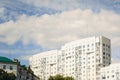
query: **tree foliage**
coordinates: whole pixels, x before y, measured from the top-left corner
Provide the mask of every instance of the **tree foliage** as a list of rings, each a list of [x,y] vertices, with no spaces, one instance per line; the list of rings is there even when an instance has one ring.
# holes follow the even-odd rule
[[[53,76],[51,76],[47,79],[50,80],[74,80],[74,78],[72,77],[66,76],[68,77],[62,77],[64,76],[57,74],[59,75]]]
[[[55,77],[51,76],[47,79],[50,80],[54,80],[54,78]]]
[[[15,76],[13,73],[8,73],[1,69],[0,70],[0,80],[15,80],[16,77]]]
[[[72,77],[67,77],[69,76],[65,77],[64,76],[64,80],[74,80],[74,78]]]
[[[63,76],[58,74],[59,75],[54,76],[54,80],[64,80]]]

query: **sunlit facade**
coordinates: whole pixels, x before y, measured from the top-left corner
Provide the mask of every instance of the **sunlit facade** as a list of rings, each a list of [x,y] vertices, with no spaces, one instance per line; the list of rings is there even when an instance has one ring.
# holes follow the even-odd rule
[[[62,46],[61,50],[57,51],[58,50],[54,50],[37,54],[32,56],[30,59],[30,65],[32,69],[35,73],[37,75],[43,80],[47,80],[47,78],[51,75],[62,74],[64,76],[70,76],[74,77],[75,80],[100,80],[100,68],[103,67],[110,65],[111,61],[111,43],[110,39],[106,38],[102,36],[97,36],[99,37],[93,37],[82,39],[75,41],[69,42]]]
[[[64,67],[63,69],[64,73],[62,73],[66,76],[72,76],[76,79],[74,80],[100,80],[100,68],[103,67],[110,65],[111,61],[111,41],[108,39],[102,36],[98,36],[100,37],[92,37],[79,40],[68,43],[63,46],[62,47],[62,53],[64,56],[64,65],[63,63]]]
[[[101,69],[101,80],[120,80],[120,63],[116,63],[112,64],[109,66],[102,68]]]
[[[30,66],[31,68],[38,77],[43,80],[46,80],[50,77],[48,76],[53,76],[59,73],[59,68],[58,70],[59,66],[58,67],[59,63],[59,59],[60,51],[56,50],[50,50],[52,51],[48,51],[34,55],[30,58]]]

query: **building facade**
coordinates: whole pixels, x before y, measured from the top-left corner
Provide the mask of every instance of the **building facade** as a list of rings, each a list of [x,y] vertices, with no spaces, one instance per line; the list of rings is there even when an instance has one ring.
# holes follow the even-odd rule
[[[50,77],[48,76],[53,76],[59,73],[59,69],[58,71],[59,65],[59,56],[60,52],[57,50],[53,50],[45,52],[39,54],[33,55],[30,59],[30,66],[31,68],[37,76],[40,76],[38,77],[42,80],[46,80]]]
[[[28,68],[23,65],[21,65],[19,61],[16,59],[12,60],[8,58],[0,56],[0,69],[2,69],[8,73],[14,73],[14,74],[16,78],[16,80],[39,80],[39,78],[35,75],[34,74],[32,70],[28,67]]]
[[[47,80],[47,79],[50,75],[61,74],[64,76],[70,76],[74,77],[75,80],[100,80],[100,68],[103,67],[110,65],[111,61],[111,43],[110,39],[106,38],[102,36],[97,36],[99,37],[93,37],[82,39],[75,41],[69,42],[62,46],[61,50],[53,52],[52,51],[40,53],[40,54],[33,55],[30,59],[30,65],[33,71],[43,80]],[[43,67],[43,64],[41,66],[42,60],[43,59],[45,59],[43,63],[45,63],[44,66],[46,66],[47,67]],[[42,70],[40,74],[39,72],[40,72],[39,69],[43,69],[45,71],[43,72]],[[56,58],[52,58],[51,56],[56,56]],[[37,74],[37,70],[38,72],[39,74]],[[41,75],[44,74],[43,76]],[[49,54],[49,58],[48,56]],[[52,62],[53,60],[53,64]],[[54,62],[55,61],[57,62]],[[44,77],[46,78],[43,78]]]
[[[120,63],[116,63],[114,64],[110,64],[112,65],[102,68],[101,69],[101,80],[120,80]]]
[[[100,80],[100,68],[103,67],[110,65],[111,61],[111,41],[108,39],[102,36],[98,36],[100,37],[92,37],[88,38],[75,41],[68,43],[63,46],[62,47],[62,54],[64,55],[63,58],[64,58],[63,60],[64,64],[62,65],[65,65],[63,69],[65,71],[64,74],[66,76],[72,76],[76,79],[74,80]]]
[[[11,59],[4,57],[0,56],[0,69],[2,69],[8,73],[14,73],[15,75],[16,77],[17,75],[17,64],[12,61]]]

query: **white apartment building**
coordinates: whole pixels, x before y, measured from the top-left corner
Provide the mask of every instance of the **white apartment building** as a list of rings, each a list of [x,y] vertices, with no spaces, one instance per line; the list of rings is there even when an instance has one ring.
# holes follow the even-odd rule
[[[120,80],[120,63],[116,63],[112,64],[109,66],[102,68],[101,69],[101,80]]]
[[[74,77],[75,80],[100,80],[100,68],[103,67],[110,65],[111,61],[111,43],[110,39],[106,38],[102,36],[97,36],[99,37],[93,37],[82,39],[75,41],[70,42],[63,45],[60,51],[55,50],[55,51],[44,52],[39,54],[33,55],[30,59],[30,65],[32,69],[35,73],[37,75],[41,78],[47,80],[47,79],[50,75],[61,74],[64,76],[70,76]],[[44,62],[46,67],[46,68],[41,65],[42,63],[42,59],[43,59],[45,58]],[[51,56],[56,56],[56,58],[52,58]],[[42,68],[44,71],[41,70]],[[45,78],[42,77],[44,76]],[[59,58],[58,56],[59,54]],[[41,71],[41,73],[39,72]]]
[[[53,76],[59,73],[60,69],[59,71],[59,66],[58,66],[60,61],[58,60],[60,60],[59,57],[60,59],[59,54],[61,54],[60,51],[54,50],[50,50],[52,51],[49,51],[41,53],[34,55],[30,58],[30,66],[31,68],[38,77],[43,80],[47,80],[50,76]]]
[[[108,39],[102,36],[97,36],[99,37],[92,37],[79,40],[68,43],[63,46],[62,47],[62,55],[64,55],[64,62],[63,60],[64,64],[63,63],[64,67],[63,69],[64,73],[62,73],[66,76],[72,76],[76,79],[74,80],[100,80],[100,68],[103,67],[108,66],[111,62],[111,41]]]

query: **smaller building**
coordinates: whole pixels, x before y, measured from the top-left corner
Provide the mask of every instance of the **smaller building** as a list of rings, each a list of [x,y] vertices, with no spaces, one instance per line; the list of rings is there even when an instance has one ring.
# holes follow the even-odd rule
[[[30,67],[25,67],[27,66],[23,65],[18,64],[18,69],[17,67],[18,71],[17,75],[18,74],[17,76],[17,80],[39,80],[39,78],[35,75],[34,74],[34,73],[31,69]]]
[[[2,69],[8,73],[14,73],[16,77],[17,75],[17,64],[10,59],[5,57],[0,56],[0,69]]]
[[[60,69],[61,71],[60,67],[61,68],[60,66],[57,66],[61,64],[60,61],[61,60],[57,60],[60,58],[60,54],[62,54],[57,50],[52,50],[50,51],[49,51],[38,54],[35,55],[30,58],[30,66],[33,71],[34,71],[35,75],[36,75],[42,80],[49,80],[47,79],[51,76],[54,76],[58,74],[60,74]]]
[[[114,64],[110,64],[112,65],[102,68],[101,69],[101,80],[120,80],[120,63],[116,63]]]
[[[0,69],[2,69],[8,73],[14,73],[16,77],[16,80],[39,80],[39,78],[35,75],[34,75],[33,71],[29,68],[31,67],[26,67],[25,65],[21,65],[19,61],[16,59],[12,60],[8,58],[0,56]]]

